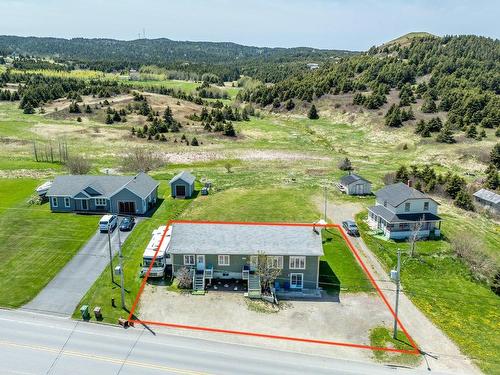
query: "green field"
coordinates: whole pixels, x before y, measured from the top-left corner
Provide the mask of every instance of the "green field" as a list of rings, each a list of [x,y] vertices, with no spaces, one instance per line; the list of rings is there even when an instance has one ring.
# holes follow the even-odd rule
[[[414,303],[439,327],[451,338],[456,342],[464,353],[469,356],[487,373],[498,373],[500,369],[500,363],[497,356],[500,351],[500,337],[498,333],[498,324],[500,320],[500,299],[486,286],[473,281],[469,271],[463,263],[451,253],[449,242],[442,241],[422,241],[417,243],[417,256],[413,258],[403,256],[403,267],[401,273],[401,277],[405,292]],[[396,252],[398,248],[406,249],[408,244],[381,240],[369,235],[369,229],[365,221],[366,213],[357,216],[357,222],[363,239],[369,248],[375,253],[387,270],[394,268],[397,260]],[[447,226],[443,226],[443,235],[448,235]],[[499,236],[490,238],[498,244]]]
[[[98,218],[90,216],[81,216],[51,213],[47,204],[39,206],[28,206],[26,202],[33,192],[39,181],[31,179],[0,179],[0,199],[1,203],[0,212],[0,275],[0,306],[7,307],[18,307],[28,302],[51,280],[89,238],[95,232]]]

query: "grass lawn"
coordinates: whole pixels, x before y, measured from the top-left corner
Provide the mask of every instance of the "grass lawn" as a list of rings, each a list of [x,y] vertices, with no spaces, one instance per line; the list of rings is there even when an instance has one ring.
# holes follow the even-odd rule
[[[122,248],[124,259],[123,263],[124,267],[126,295],[126,306],[130,309],[137,294],[142,280],[139,276],[142,260],[142,255],[147,245],[151,238],[152,231],[160,226],[165,224],[168,220],[173,219],[188,206],[193,203],[193,200],[175,200],[171,198],[167,183],[163,180],[160,185],[159,193],[159,197],[163,196],[164,200],[152,217],[139,223],[127,239]],[[73,315],[74,318],[80,318],[80,314],[79,309],[81,305],[86,304],[90,306],[91,310],[96,306],[102,306],[103,320],[109,323],[116,323],[119,317],[128,317],[128,312],[121,309],[121,295],[119,285],[112,284],[109,270],[107,267],[94,284],[87,292],[76,309]],[[111,300],[113,297],[116,302],[116,308],[111,307]],[[118,259],[116,256],[113,263],[118,265]],[[114,280],[119,283],[119,278]]]
[[[500,373],[500,364],[498,357],[500,346],[499,324],[500,320],[500,299],[485,285],[475,282],[466,266],[459,260],[454,257],[448,243],[444,241],[422,241],[417,243],[418,256],[413,259],[403,258],[404,265],[402,269],[401,276],[405,292],[418,307],[422,311],[459,346],[462,351],[471,358],[487,373]],[[357,222],[362,236],[367,245],[377,256],[382,262],[387,270],[396,265],[396,251],[398,247],[407,248],[407,244],[380,240],[368,235],[368,226],[364,221],[366,213],[357,215]],[[448,235],[444,227],[443,234]]]
[[[405,335],[401,330],[398,330],[397,339],[393,338],[392,330],[385,327],[376,327],[370,331],[370,345],[377,347],[388,347],[405,350],[413,350]],[[419,364],[422,360],[422,356],[402,353],[393,353],[391,352],[374,350],[373,355],[376,360],[381,362],[401,365],[405,365],[413,367]]]
[[[334,228],[330,228],[322,231],[324,255],[320,261],[320,286],[329,293],[333,294],[337,294],[341,291],[352,292],[370,292],[375,290],[349,248],[338,229]]]
[[[9,307],[18,307],[28,302],[51,280],[89,238],[95,232],[98,218],[94,217],[51,213],[47,204],[39,206],[28,206],[26,202],[33,192],[39,181],[32,179],[0,179],[0,186],[0,235],[0,302],[0,306]]]

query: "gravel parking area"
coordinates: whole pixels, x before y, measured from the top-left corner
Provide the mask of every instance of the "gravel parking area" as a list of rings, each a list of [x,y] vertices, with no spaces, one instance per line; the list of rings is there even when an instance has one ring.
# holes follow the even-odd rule
[[[374,327],[391,324],[391,316],[387,308],[376,294],[353,294],[342,295],[340,301],[327,296],[321,299],[308,301],[303,300],[283,301],[279,310],[272,310],[263,303],[245,298],[242,293],[217,291],[211,291],[204,295],[193,295],[169,291],[163,286],[147,285],[141,298],[139,317],[145,320],[263,333],[286,336],[363,344],[369,344],[369,330]]]

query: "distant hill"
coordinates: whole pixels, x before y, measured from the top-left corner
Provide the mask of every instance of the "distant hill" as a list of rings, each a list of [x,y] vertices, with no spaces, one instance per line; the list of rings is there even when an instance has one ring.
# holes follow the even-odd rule
[[[413,40],[421,38],[430,37],[434,37],[438,38],[437,36],[427,32],[411,32],[390,41],[382,44],[382,46],[390,46],[395,45],[406,46],[410,44]]]

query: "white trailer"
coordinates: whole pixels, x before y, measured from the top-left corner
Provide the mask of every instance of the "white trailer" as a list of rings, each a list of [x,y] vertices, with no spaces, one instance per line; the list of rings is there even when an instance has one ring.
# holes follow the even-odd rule
[[[172,259],[171,254],[168,253],[168,249],[171,237],[172,227],[169,228],[162,243],[161,241],[166,228],[166,226],[162,226],[152,232],[152,237],[143,254],[143,260],[141,272],[141,276],[145,276],[157,249],[158,253],[150,273],[148,277],[155,278],[159,278],[164,277],[167,267],[172,265]],[[160,243],[161,242],[161,246],[159,250]]]

